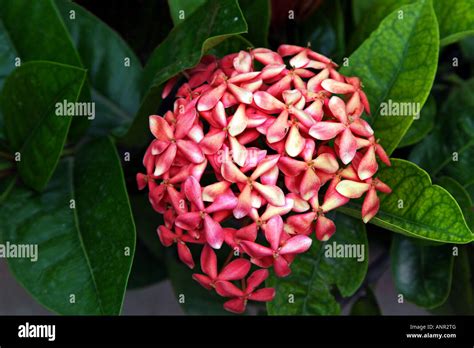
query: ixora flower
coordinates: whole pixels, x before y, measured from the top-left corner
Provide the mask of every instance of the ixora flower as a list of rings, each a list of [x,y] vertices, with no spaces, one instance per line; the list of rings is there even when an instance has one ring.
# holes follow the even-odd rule
[[[196,267],[189,245],[201,246],[200,263],[203,274],[195,273],[192,277],[203,287],[229,299],[224,305],[224,309],[237,313],[243,313],[248,301],[271,301],[276,294],[273,288],[258,288],[269,275],[268,268],[273,268],[276,276],[285,277],[291,273],[291,264],[297,255],[306,252],[312,244],[312,235],[324,242],[337,232],[337,226],[326,214],[354,199],[362,199],[362,219],[366,223],[376,215],[379,208],[378,192],[389,194],[392,190],[376,176],[378,168],[377,157],[389,167],[390,161],[369,124],[362,117],[364,113],[370,115],[368,100],[357,77],[345,77],[336,70],[337,65],[328,58],[305,47],[281,45],[276,53],[263,47],[228,55],[221,59],[205,55],[197,66],[185,72],[186,82],[178,76],[166,83],[162,97],[166,98],[179,82],[174,107],[163,116],[150,115],[150,129],[155,139],[150,144],[142,160],[147,172],[136,174],[139,190],[148,187],[150,203],[157,212],[164,215],[164,225],[158,227],[158,235],[163,245],[168,247],[176,244],[179,258],[190,268]],[[215,250],[228,248],[227,260],[219,267]],[[246,279],[252,268],[256,270]]]

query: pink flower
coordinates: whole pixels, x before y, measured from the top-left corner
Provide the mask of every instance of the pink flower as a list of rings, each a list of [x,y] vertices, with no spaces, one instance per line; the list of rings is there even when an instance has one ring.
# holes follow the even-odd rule
[[[193,279],[194,279],[207,289],[215,288],[217,282],[222,281],[230,281],[243,279],[249,271],[251,266],[249,261],[242,258],[234,260],[227,265],[219,272],[217,268],[217,258],[215,252],[207,245],[205,245],[201,253],[201,269],[206,274],[193,274]]]
[[[248,300],[263,302],[267,302],[273,300],[276,291],[272,288],[263,288],[256,290],[257,287],[265,281],[269,274],[267,270],[261,269],[252,273],[252,275],[246,279],[246,285],[243,289],[240,289],[229,281],[221,281],[216,284],[216,290],[219,295],[226,297],[230,297],[233,298],[224,304],[224,308],[229,311],[235,313],[244,313]]]
[[[245,241],[241,242],[244,251],[251,256],[254,262],[261,265],[273,264],[277,276],[284,277],[291,273],[289,265],[292,260],[292,256],[296,254],[302,253],[308,250],[312,242],[311,238],[304,235],[297,235],[291,237],[284,232],[283,227],[283,221],[280,215],[276,215],[269,220],[264,230],[266,239],[269,243],[270,247],[263,246],[255,242]]]
[[[358,77],[345,77],[337,71],[337,63],[305,46],[281,45],[276,52],[266,48],[256,48],[229,54],[219,59],[210,55],[204,56],[198,65],[184,72],[185,79],[175,75],[164,87],[162,97],[166,98],[176,89],[173,107],[162,116],[152,115],[149,119],[150,130],[154,137],[143,156],[144,172],[136,175],[139,190],[148,189],[149,201],[155,211],[164,215],[164,224],[158,227],[158,237],[165,247],[176,245],[179,259],[192,269],[195,265],[193,254],[200,248],[200,267],[203,273],[194,273],[192,277],[205,288],[229,299],[223,308],[239,314],[244,311],[248,300],[272,301],[276,290],[269,288],[256,289],[268,276],[268,269],[258,269],[245,279],[251,268],[273,268],[276,276],[283,277],[291,273],[291,265],[296,257],[311,248],[313,232],[319,241],[327,241],[338,229],[327,214],[352,200],[363,196],[362,219],[366,223],[378,213],[380,202],[376,192],[391,193],[390,188],[376,177],[379,159],[389,166],[391,161],[376,139],[372,128],[364,119],[370,112],[369,102]],[[215,249],[227,250],[228,256],[220,267]]]

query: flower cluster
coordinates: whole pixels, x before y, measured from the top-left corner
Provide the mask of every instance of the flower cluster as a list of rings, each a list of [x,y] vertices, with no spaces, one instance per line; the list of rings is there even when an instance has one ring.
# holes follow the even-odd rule
[[[336,232],[336,225],[326,214],[355,198],[363,197],[362,216],[365,223],[377,214],[379,207],[377,192],[390,193],[390,188],[374,176],[378,169],[377,157],[389,166],[389,158],[374,136],[372,128],[360,115],[370,114],[369,103],[358,78],[342,76],[336,69],[337,65],[326,57],[307,48],[282,44],[276,52],[261,47],[228,55],[220,59],[206,55],[197,66],[184,72],[187,81],[178,86],[178,78],[171,79],[163,88],[164,99],[177,87],[174,108],[161,116],[149,116],[150,129],[154,137],[144,156],[145,174],[137,174],[138,187],[142,189],[148,186],[150,202],[155,210],[164,215],[164,225],[158,227],[159,238],[165,247],[176,244],[179,258],[192,269],[195,265],[189,244],[201,244],[200,266],[203,273],[192,277],[204,287],[230,299],[223,305],[227,310],[238,313],[244,312],[248,300],[271,301],[276,293],[272,288],[257,288],[268,276],[267,268],[273,267],[276,276],[283,277],[291,273],[290,266],[296,255],[308,251],[312,242],[310,235],[314,232],[317,240],[326,241]],[[215,251],[224,245],[230,247],[229,257],[219,269]],[[259,269],[247,277],[252,266]],[[232,228],[230,222],[237,222],[238,228]]]

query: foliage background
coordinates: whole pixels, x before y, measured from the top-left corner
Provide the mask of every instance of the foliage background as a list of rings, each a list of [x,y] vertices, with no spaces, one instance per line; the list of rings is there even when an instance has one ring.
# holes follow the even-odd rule
[[[326,259],[321,255],[322,243],[315,243],[310,253],[293,264],[294,275],[281,281],[273,278],[268,282],[277,287],[278,298],[266,308],[256,306],[253,312],[273,314],[338,314],[350,301],[353,315],[380,313],[372,291],[383,269],[390,265],[398,293],[412,303],[435,312],[453,314],[474,313],[473,284],[474,251],[472,244],[474,181],[472,175],[474,134],[472,70],[474,66],[474,1],[464,0],[453,2],[447,0],[273,1],[260,0],[188,1],[114,1],[112,6],[105,2],[83,0],[73,4],[65,0],[0,0],[0,154],[0,236],[3,242],[39,243],[40,259],[35,265],[26,260],[9,259],[9,268],[21,285],[44,307],[61,314],[120,314],[126,288],[143,287],[170,278],[176,294],[186,293],[185,313],[194,314],[224,314],[220,302],[193,282],[187,269],[176,261],[175,253],[163,250],[154,232],[162,219],[150,209],[145,195],[137,193],[134,176],[141,168],[141,158],[148,140],[147,115],[171,107],[167,102],[159,105],[162,82],[197,63],[203,51],[220,55],[254,45],[275,48],[281,43],[308,44],[341,64],[349,56],[349,66],[341,68],[348,74],[361,75],[373,109],[388,99],[424,103],[420,119],[381,117],[377,109],[371,121],[384,146],[392,153],[394,167],[381,175],[396,191],[384,200],[375,224],[364,225],[343,214],[356,215],[351,208],[336,213],[338,232],[334,238],[341,243],[362,243],[377,251],[365,264],[346,259]],[[64,99],[96,102],[96,120],[55,117],[53,105]],[[288,293],[295,294],[298,302],[288,305]],[[187,9],[184,22],[177,15],[179,9]],[[295,20],[287,20],[288,10],[295,11]],[[404,200],[405,209],[398,209],[398,200]],[[13,160],[19,150],[22,161]],[[17,56],[21,59],[21,67],[15,66]],[[453,244],[459,253],[453,257]],[[459,160],[452,161],[454,151]]]

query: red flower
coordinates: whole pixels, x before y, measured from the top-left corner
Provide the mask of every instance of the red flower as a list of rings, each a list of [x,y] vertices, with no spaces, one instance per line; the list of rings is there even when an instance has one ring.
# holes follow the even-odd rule
[[[151,132],[154,136],[143,157],[144,172],[136,175],[139,190],[148,187],[150,203],[156,212],[164,214],[164,225],[158,228],[159,238],[164,246],[177,245],[178,257],[191,268],[195,266],[189,243],[202,247],[200,262],[202,273],[194,273],[192,277],[204,287],[230,299],[224,305],[225,309],[238,313],[244,312],[248,300],[271,301],[276,293],[271,288],[256,289],[268,275],[268,270],[260,269],[244,280],[251,267],[274,268],[276,276],[287,276],[291,271],[290,266],[296,257],[311,248],[313,231],[318,240],[327,241],[336,231],[336,225],[326,214],[363,195],[362,218],[366,223],[377,214],[380,203],[377,192],[390,193],[390,188],[376,177],[379,159],[387,165],[391,162],[364,117],[371,112],[368,100],[358,77],[345,77],[337,71],[337,63],[305,46],[281,45],[276,52],[262,47],[230,54],[219,59],[210,55],[204,56],[199,64],[183,73],[187,81],[176,76],[164,86],[162,97],[167,97],[177,86],[173,109],[161,116],[153,115],[149,118]],[[222,266],[218,266],[218,259],[213,249],[227,249],[229,254]],[[242,288],[236,286],[236,281],[241,281]]]
[[[236,313],[244,313],[248,300],[263,302],[267,302],[273,300],[276,291],[272,288],[263,288],[256,290],[259,285],[265,281],[269,274],[267,270],[261,269],[252,273],[252,275],[246,279],[246,285],[243,289],[240,289],[229,281],[221,281],[216,284],[216,290],[219,295],[226,297],[231,297],[232,299],[224,303],[224,308],[229,311]]]

